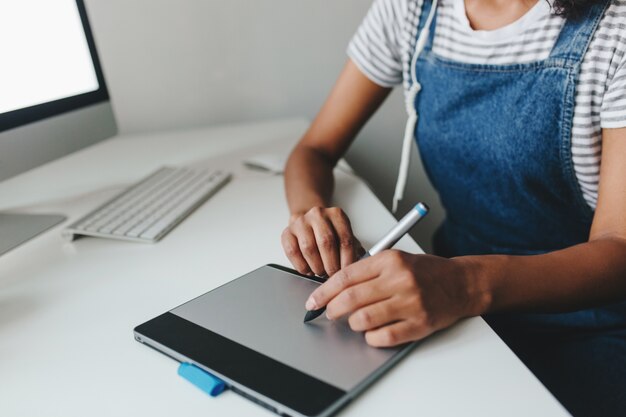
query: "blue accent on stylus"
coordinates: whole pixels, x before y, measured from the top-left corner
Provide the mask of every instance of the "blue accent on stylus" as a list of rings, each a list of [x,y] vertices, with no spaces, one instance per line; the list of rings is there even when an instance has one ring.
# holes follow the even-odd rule
[[[222,393],[225,390],[226,386],[225,382],[209,373],[194,365],[189,363],[181,363],[178,369],[178,374],[211,396],[215,397]]]
[[[415,208],[419,213],[419,214],[423,216],[427,214],[428,213],[428,209],[429,208],[425,207],[423,203],[418,203],[415,207]]]

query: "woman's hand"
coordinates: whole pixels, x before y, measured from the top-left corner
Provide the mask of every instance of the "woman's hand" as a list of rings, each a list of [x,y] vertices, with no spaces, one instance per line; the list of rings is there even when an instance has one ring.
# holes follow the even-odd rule
[[[326,316],[332,320],[349,315],[349,326],[356,331],[363,331],[368,344],[378,347],[388,347],[424,338],[434,332],[449,326],[462,318],[480,314],[487,309],[490,299],[486,291],[482,291],[477,282],[469,279],[468,269],[462,260],[449,259],[427,255],[414,255],[394,250],[389,250],[343,268],[312,293],[306,304],[308,311],[327,305]]]
[[[282,234],[281,241],[286,254],[296,270],[304,274],[326,275],[330,276],[334,274],[341,268],[348,266],[359,258],[360,254],[364,252],[359,242],[355,237],[352,231],[349,219],[341,209],[336,207],[329,208],[315,207],[304,214],[291,216],[289,225]]]

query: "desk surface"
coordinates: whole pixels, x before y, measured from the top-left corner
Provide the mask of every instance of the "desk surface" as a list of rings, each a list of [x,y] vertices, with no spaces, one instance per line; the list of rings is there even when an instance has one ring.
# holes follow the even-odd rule
[[[217,399],[210,398],[176,375],[176,362],[134,341],[133,327],[177,305],[266,263],[288,264],[278,238],[288,219],[281,177],[247,170],[240,165],[245,156],[265,152],[287,152],[308,125],[303,119],[278,122],[123,137],[109,140],[0,184],[0,209],[27,212],[58,212],[68,215],[70,220],[0,258],[0,416],[146,416],[203,415],[235,416],[272,415],[267,411],[229,391]],[[412,415],[435,416],[559,416],[568,414],[479,317],[463,322],[426,340],[341,414],[347,416]],[[62,228],[133,182],[163,164],[220,167],[235,173],[233,180],[158,244],[152,245],[88,238],[69,243],[60,238]],[[338,171],[336,201],[349,213],[355,232],[368,247],[395,222],[392,216],[358,178]],[[421,249],[407,237],[397,247],[415,252]]]

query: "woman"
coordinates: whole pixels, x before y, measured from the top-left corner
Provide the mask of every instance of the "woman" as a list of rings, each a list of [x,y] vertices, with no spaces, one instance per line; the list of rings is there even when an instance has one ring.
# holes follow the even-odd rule
[[[366,341],[373,346],[390,346],[420,339],[465,317],[482,315],[537,376],[574,415],[619,415],[626,406],[626,1],[543,0],[376,0],[348,48],[350,59],[318,116],[290,156],[284,181],[292,219],[282,236],[282,245],[296,269],[305,274],[328,274],[331,278],[310,296],[305,308],[313,309],[326,305],[329,320],[347,316],[352,330],[364,332]],[[404,81],[410,120],[407,132],[416,138],[426,170],[448,214],[434,241],[435,255],[415,255],[392,250],[356,263],[360,246],[343,211],[329,205],[333,186],[332,170],[362,126],[388,95],[392,87]],[[396,196],[402,195],[404,163]]]

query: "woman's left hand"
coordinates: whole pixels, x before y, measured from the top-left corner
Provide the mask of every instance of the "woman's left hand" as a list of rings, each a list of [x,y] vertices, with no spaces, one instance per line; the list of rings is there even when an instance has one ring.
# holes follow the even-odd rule
[[[449,259],[427,255],[414,255],[395,250],[388,250],[345,267],[335,274],[311,294],[306,304],[308,311],[327,305],[326,316],[332,320],[349,315],[349,325],[355,331],[363,331],[368,344],[378,347],[387,347],[421,339],[436,331],[449,326],[462,318],[481,314],[488,306],[490,298],[470,276],[466,263],[456,259]]]

